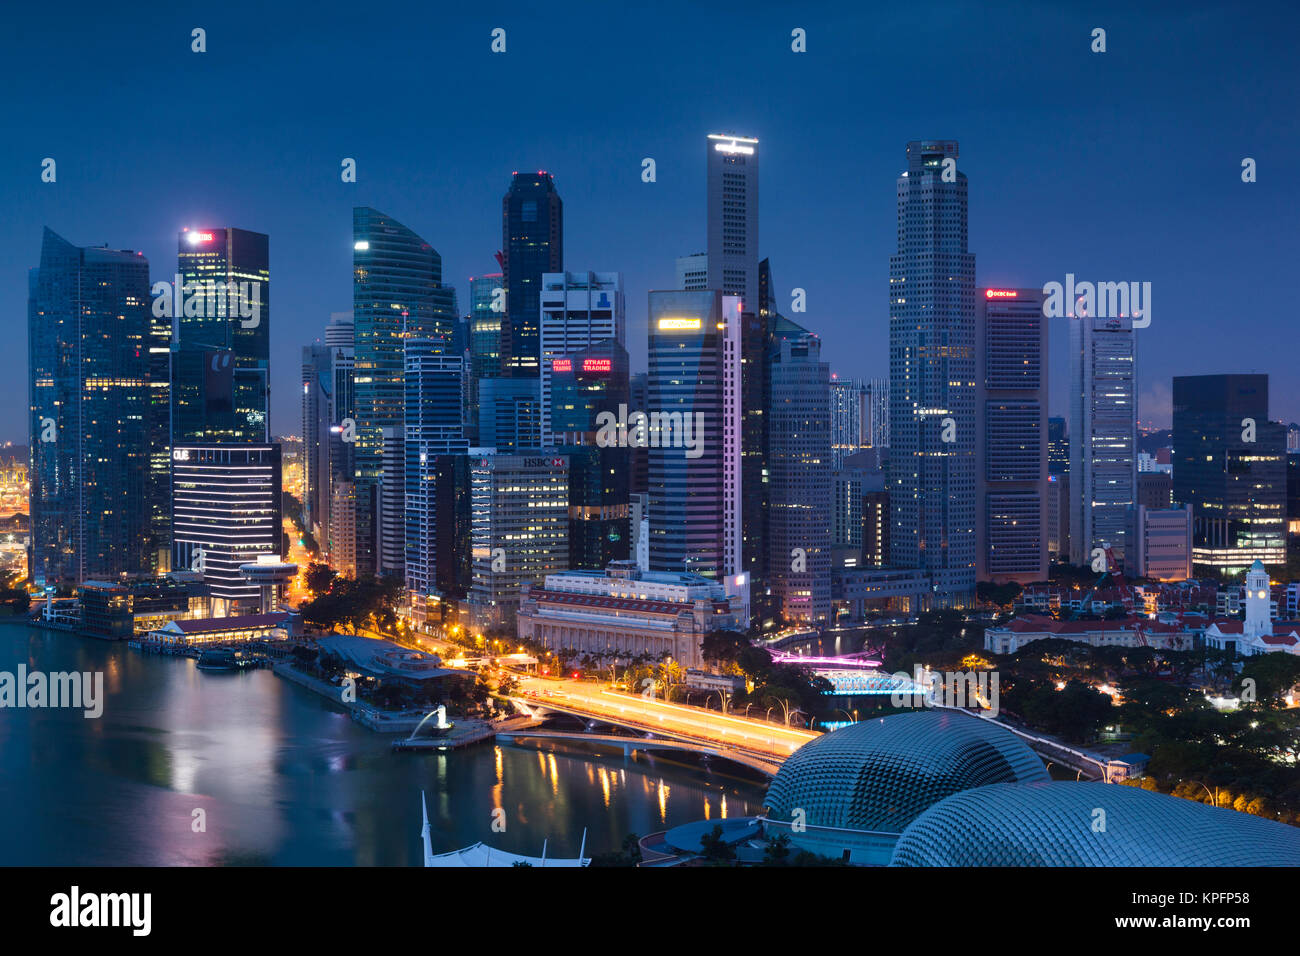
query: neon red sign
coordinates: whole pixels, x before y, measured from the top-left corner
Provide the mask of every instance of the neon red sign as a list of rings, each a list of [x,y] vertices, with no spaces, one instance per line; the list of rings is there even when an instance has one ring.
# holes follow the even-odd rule
[[[1017,298],[1018,292],[1014,290],[986,289],[986,298],[990,299],[999,298]]]
[[[572,372],[572,361],[566,357],[552,360],[552,372]]]
[[[603,358],[589,358],[583,360],[582,367],[583,372],[610,372],[612,369],[612,360]]]

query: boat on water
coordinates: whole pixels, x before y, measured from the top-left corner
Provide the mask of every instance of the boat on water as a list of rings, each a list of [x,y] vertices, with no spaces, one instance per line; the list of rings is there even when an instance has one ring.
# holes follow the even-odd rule
[[[240,670],[255,664],[254,660],[243,652],[224,648],[216,648],[203,651],[198,660],[196,665],[200,670],[223,671]]]

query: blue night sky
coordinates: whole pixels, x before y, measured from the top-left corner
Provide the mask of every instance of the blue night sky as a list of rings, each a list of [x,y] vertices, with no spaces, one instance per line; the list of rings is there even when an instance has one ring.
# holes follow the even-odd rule
[[[888,369],[888,258],[895,245],[895,184],[910,138],[956,138],[970,186],[970,241],[980,285],[1039,286],[1073,271],[1080,280],[1153,282],[1152,326],[1140,333],[1141,420],[1168,424],[1172,375],[1248,371],[1271,374],[1272,418],[1299,420],[1292,297],[1298,256],[1295,157],[1300,154],[1295,6],[1283,4],[1131,3],[721,3],[609,4],[178,3],[9,5],[0,34],[4,124],[0,134],[1,310],[14,337],[0,356],[0,440],[26,441],[26,271],[38,262],[42,225],[78,244],[144,250],[156,280],[173,275],[177,232],[186,225],[235,225],[271,235],[273,432],[299,433],[299,347],[320,336],[330,312],[351,309],[351,207],[369,204],[408,224],[442,253],[444,276],[468,309],[468,276],[496,270],[501,198],[515,169],[551,171],[565,203],[565,267],[624,272],[634,369],[644,368],[646,291],[674,285],[674,257],[705,248],[704,135],[730,130],[761,139],[760,252],[771,259],[780,307],[788,314],[792,287],[807,289],[808,313],[792,317],[822,334],[833,371],[842,376],[884,376]],[[1066,411],[1066,337],[1053,328],[1052,414]],[[358,183],[340,182],[341,158],[357,158]],[[208,53],[190,52],[190,29],[206,28]],[[1090,53],[1092,28],[1107,29],[1107,53]],[[1242,158],[1258,161],[1258,183],[1241,183]],[[791,29],[806,29],[808,53],[791,53]],[[490,53],[490,32],[507,29],[507,53]],[[57,159],[58,183],[41,183],[40,163]],[[641,158],[657,160],[657,183],[641,182]]]

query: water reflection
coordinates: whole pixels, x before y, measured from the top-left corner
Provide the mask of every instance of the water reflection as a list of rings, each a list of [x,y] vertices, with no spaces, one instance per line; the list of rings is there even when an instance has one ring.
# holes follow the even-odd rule
[[[567,745],[553,750],[514,744],[426,754],[394,754],[388,738],[369,732],[317,697],[264,671],[224,674],[198,673],[192,661],[143,656],[119,646],[0,621],[0,670],[14,670],[19,660],[42,671],[104,670],[106,702],[101,720],[85,720],[80,711],[5,709],[0,719],[0,863],[30,865],[241,865],[419,865],[420,790],[427,792],[434,851],[443,853],[481,840],[505,850],[536,855],[547,838],[549,854],[576,856],[585,826],[588,853],[617,850],[628,833],[645,834],[702,817],[701,804],[724,815],[758,813],[765,787],[703,770]],[[506,831],[492,831],[493,808],[507,809]],[[197,830],[195,810],[203,810],[204,826]]]

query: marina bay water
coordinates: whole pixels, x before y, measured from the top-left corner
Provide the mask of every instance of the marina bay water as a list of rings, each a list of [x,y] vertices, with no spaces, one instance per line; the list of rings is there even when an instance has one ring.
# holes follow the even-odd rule
[[[87,720],[79,708],[0,709],[0,865],[420,865],[420,791],[427,793],[434,852],[451,851],[480,841],[504,850],[538,856],[546,838],[548,855],[576,857],[585,826],[587,854],[617,850],[628,832],[643,835],[694,820],[758,814],[766,787],[722,772],[639,755],[633,759],[574,746],[539,750],[530,745],[488,744],[436,754],[393,753],[391,737],[366,730],[329,702],[264,670],[229,673],[201,673],[190,659],[140,655],[125,646],[0,620],[0,669],[104,672],[103,715]],[[504,809],[505,832],[493,832],[493,810]]]

